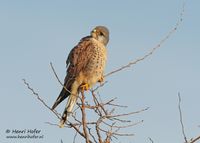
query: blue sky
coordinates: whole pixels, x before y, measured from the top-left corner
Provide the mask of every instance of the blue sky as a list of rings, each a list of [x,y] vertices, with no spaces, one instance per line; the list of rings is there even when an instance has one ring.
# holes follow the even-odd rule
[[[58,121],[53,114],[43,107],[30,93],[22,82],[22,78],[25,78],[47,103],[51,106],[59,94],[61,87],[55,78],[48,64],[52,61],[60,78],[64,80],[65,72],[65,61],[69,52],[77,43],[81,38],[89,34],[90,30],[97,25],[104,25],[108,27],[110,31],[110,41],[108,45],[108,63],[106,69],[106,73],[142,56],[157,44],[173,27],[179,17],[183,1],[181,0],[156,0],[146,1],[142,0],[138,1],[129,0],[123,1],[104,0],[100,1],[70,1],[36,0],[32,1],[18,0],[19,1],[9,0],[5,1],[1,0],[0,5],[0,63],[1,67],[0,82],[1,95],[0,106],[1,119],[0,126],[0,142],[16,142],[15,140],[6,139],[6,129],[40,129],[44,135],[44,139],[40,140],[25,140],[17,139],[18,143],[33,142],[39,142],[43,143],[52,142],[60,142],[60,138],[65,142],[72,142],[74,133],[69,129],[61,129],[45,124],[47,121],[57,123]],[[200,93],[199,89],[200,81],[200,55],[200,28],[199,8],[200,2],[196,0],[186,1],[184,19],[176,33],[172,35],[168,41],[149,58],[137,64],[130,68],[107,78],[108,83],[99,91],[103,99],[107,99],[117,97],[117,101],[121,104],[130,106],[126,111],[134,111],[146,107],[151,107],[148,111],[132,117],[134,121],[144,120],[144,123],[127,130],[136,135],[133,137],[123,137],[118,140],[114,140],[114,142],[141,143],[149,142],[148,137],[150,137],[156,142],[168,143],[169,142],[183,142],[178,110],[178,99],[177,95],[180,91],[182,99],[182,109],[186,133],[189,139],[196,136],[200,133],[200,121],[199,110]],[[58,109],[61,113],[64,107],[64,103]]]

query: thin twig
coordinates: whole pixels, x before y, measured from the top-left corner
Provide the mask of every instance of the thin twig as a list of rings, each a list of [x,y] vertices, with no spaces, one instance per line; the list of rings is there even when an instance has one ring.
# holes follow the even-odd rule
[[[130,123],[131,121],[130,120],[126,120],[117,118],[112,118],[111,120],[115,121],[113,120],[121,122],[122,123]]]
[[[96,97],[94,92],[92,92],[93,98],[96,104],[96,105],[100,105],[98,106],[103,110],[104,114],[107,114],[106,110],[104,109],[103,105],[101,105]]]
[[[114,134],[113,132],[113,135],[120,136],[134,136],[136,134],[129,133],[131,134],[125,133],[119,133],[115,132]]]
[[[75,143],[78,131],[77,133],[76,131],[73,139],[73,143]]]
[[[106,81],[102,83],[94,89],[92,90],[93,92],[98,90],[98,89],[102,87],[107,83],[109,82],[107,81]]]
[[[134,114],[137,114],[145,111],[149,109],[149,107],[146,108],[141,110],[128,113],[115,115],[107,115],[107,118],[112,118],[117,117],[126,116]]]
[[[181,106],[181,97],[179,92],[178,94],[178,104],[179,114],[180,120],[182,131],[183,136],[186,143],[188,142],[187,139],[184,128],[183,120]]]
[[[114,132],[116,133],[112,133],[113,135],[120,136],[134,136],[134,134],[130,134],[122,133],[118,133]],[[106,133],[109,132],[101,128],[98,129],[101,130],[101,131]]]
[[[148,139],[149,139],[151,143],[155,143],[154,142],[152,139],[152,138],[149,137]]]
[[[104,121],[103,122],[104,124],[110,127],[115,128],[126,128],[134,126],[140,124],[144,122],[142,119],[141,121],[134,123],[133,123],[126,125],[121,126],[117,125],[113,125],[113,126],[109,124]]]
[[[93,109],[98,108],[101,106],[110,105],[112,106],[125,107],[120,105],[110,103],[112,102],[117,98],[114,98],[112,99],[107,102],[103,103],[99,103],[99,105],[97,102],[97,105],[92,106],[88,104],[84,106],[86,107],[85,108]],[[126,107],[127,107],[127,106],[126,105]]]
[[[93,134],[92,135],[91,128],[87,127],[88,131],[90,135],[93,139],[95,143],[99,143],[98,142]]]
[[[123,108],[127,108],[129,106],[115,104],[111,103],[107,104],[109,105],[119,107]]]
[[[98,138],[99,143],[103,143],[100,131],[100,128],[99,127],[102,120],[102,117],[100,117],[97,121],[97,122],[95,126],[96,131]]]
[[[60,84],[61,86],[62,84],[62,86],[67,92],[71,93],[72,92],[68,90],[61,81],[58,76],[53,66],[52,62],[50,62],[50,65],[53,72],[57,80]]]
[[[28,82],[27,83],[25,79],[22,79],[24,83],[27,87],[32,93],[32,94],[36,96],[36,97],[43,105],[54,113],[57,117],[57,118],[61,119],[61,118],[58,113],[54,110],[50,110],[52,109],[45,103],[43,99],[41,99],[38,93],[34,91],[35,90],[31,87],[30,86]]]

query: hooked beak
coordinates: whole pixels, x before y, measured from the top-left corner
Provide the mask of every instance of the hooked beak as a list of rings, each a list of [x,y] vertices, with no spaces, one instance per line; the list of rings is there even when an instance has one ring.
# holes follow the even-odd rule
[[[91,35],[93,38],[97,38],[97,36],[96,31],[97,33],[96,29],[95,29],[91,31]]]

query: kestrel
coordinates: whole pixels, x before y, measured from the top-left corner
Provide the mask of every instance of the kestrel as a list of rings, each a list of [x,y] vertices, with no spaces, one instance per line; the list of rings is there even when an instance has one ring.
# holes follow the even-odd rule
[[[97,26],[91,31],[90,36],[87,36],[81,39],[79,43],[73,48],[69,54],[66,62],[67,68],[67,74],[65,78],[64,83],[65,88],[63,88],[55,102],[53,106],[52,105],[52,110],[54,110],[57,106],[59,104],[66,98],[69,97],[64,111],[60,122],[60,127],[63,127],[65,122],[66,122],[67,118],[72,112],[73,108],[76,103],[79,93],[82,89],[82,91],[90,89],[92,86],[98,82],[102,82],[104,78],[103,76],[107,57],[107,52],[106,45],[108,44],[109,40],[109,31],[106,27],[102,26]]]

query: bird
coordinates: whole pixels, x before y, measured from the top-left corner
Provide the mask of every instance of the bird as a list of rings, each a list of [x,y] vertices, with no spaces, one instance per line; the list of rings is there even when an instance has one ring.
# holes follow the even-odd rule
[[[62,128],[70,115],[77,101],[79,93],[83,91],[83,92],[88,90],[92,88],[97,82],[102,83],[104,80],[104,72],[106,64],[107,58],[107,45],[109,41],[109,31],[107,27],[103,26],[96,26],[96,27],[92,29],[89,36],[83,37],[78,43],[70,52],[66,61],[66,66],[67,70],[66,72],[66,76],[64,80],[64,85],[60,93],[52,107],[53,111],[64,99],[68,98],[67,103],[66,105],[59,124],[59,127]]]

